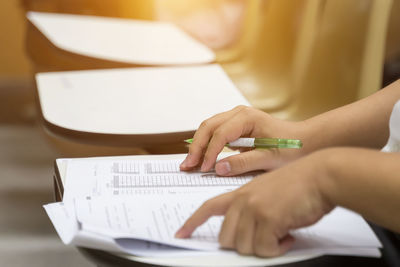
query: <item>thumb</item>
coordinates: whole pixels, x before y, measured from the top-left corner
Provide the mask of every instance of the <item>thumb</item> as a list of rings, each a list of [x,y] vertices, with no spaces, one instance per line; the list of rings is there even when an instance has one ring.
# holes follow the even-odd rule
[[[282,164],[282,158],[279,151],[272,149],[266,150],[252,150],[228,157],[217,162],[215,166],[215,170],[218,175],[225,176],[231,176],[257,170],[267,170],[275,168]]]

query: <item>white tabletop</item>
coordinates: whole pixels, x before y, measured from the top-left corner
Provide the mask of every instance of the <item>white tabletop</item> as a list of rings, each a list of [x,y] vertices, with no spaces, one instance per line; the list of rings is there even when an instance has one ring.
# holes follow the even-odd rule
[[[238,105],[250,105],[230,80],[219,65],[207,65],[207,66],[119,69],[42,73],[37,75],[37,85],[41,107],[44,119],[51,124],[70,130],[92,133],[136,135],[161,134],[195,131],[202,121],[217,113],[229,110]]]
[[[162,65],[201,64],[213,62],[215,59],[215,54],[207,47],[194,39],[174,25],[166,22],[147,21],[90,16],[59,14],[35,12],[29,12],[27,16],[34,26],[42,32],[46,38],[59,48],[73,53],[105,60],[140,65]]]

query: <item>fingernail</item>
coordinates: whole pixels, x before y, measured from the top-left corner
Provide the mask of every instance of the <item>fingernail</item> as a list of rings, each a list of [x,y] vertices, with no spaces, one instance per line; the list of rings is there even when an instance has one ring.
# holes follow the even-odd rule
[[[224,161],[224,162],[217,163],[215,167],[215,170],[218,175],[226,175],[230,173],[231,169],[230,163],[228,161]]]
[[[184,228],[181,228],[176,232],[175,237],[176,238],[185,238],[186,236],[186,232]]]

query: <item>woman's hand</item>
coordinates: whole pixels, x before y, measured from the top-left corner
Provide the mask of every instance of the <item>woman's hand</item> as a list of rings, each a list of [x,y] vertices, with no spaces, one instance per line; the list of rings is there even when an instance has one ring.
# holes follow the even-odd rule
[[[241,254],[249,255],[253,254],[263,257],[277,256],[286,252],[291,246],[294,240],[288,231],[310,225],[316,222],[334,207],[324,196],[321,187],[326,183],[327,169],[324,165],[324,159],[323,152],[316,152],[274,171],[259,176],[249,183],[232,192],[221,195],[207,201],[191,216],[177,233],[175,237],[182,238],[189,237],[195,229],[206,221],[210,217],[214,215],[226,215],[219,236],[220,247],[237,250]]]
[[[182,163],[180,167],[182,171],[187,171],[193,169],[201,164],[201,171],[206,172],[210,170],[214,165],[218,155],[222,150],[226,144],[241,137],[275,138],[273,137],[299,139],[303,141],[303,149],[283,149],[279,150],[275,149],[253,150],[242,153],[225,159],[218,162],[215,167],[217,174],[225,176],[234,175],[255,170],[269,170],[280,166],[305,154],[307,147],[308,141],[306,137],[311,135],[306,133],[307,130],[304,122],[292,122],[279,120],[259,110],[244,106],[239,106],[231,110],[217,115],[203,122],[195,133],[193,142],[190,146],[188,156]]]

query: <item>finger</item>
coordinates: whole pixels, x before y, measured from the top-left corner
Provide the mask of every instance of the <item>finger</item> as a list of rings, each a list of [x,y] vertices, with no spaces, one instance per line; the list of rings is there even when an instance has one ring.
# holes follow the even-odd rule
[[[203,205],[193,213],[191,217],[187,219],[183,226],[179,229],[175,235],[176,238],[185,238],[190,237],[194,230],[208,220],[209,217],[216,215],[222,215],[226,212],[230,205],[233,198],[232,193],[226,193],[211,199],[203,203]]]
[[[199,168],[198,164],[195,164],[197,165],[191,167],[183,166],[182,167],[183,163],[183,161],[180,166],[180,171],[184,171],[188,172],[193,171],[200,171],[198,170]],[[198,162],[202,162],[204,159],[204,154],[202,154],[202,156],[200,158]]]
[[[295,242],[295,238],[289,234],[284,237],[284,238],[279,241],[280,252],[280,256],[281,255],[285,253],[292,247],[294,242]]]
[[[262,257],[269,257],[278,256],[280,251],[278,238],[276,237],[271,228],[269,225],[262,222],[263,223],[258,223],[256,227],[256,230],[253,247],[254,245],[254,252],[257,256]]]
[[[244,147],[240,147],[236,148],[234,147],[230,147],[230,149],[235,150],[239,150],[240,153],[242,153],[254,150],[254,148]]]
[[[275,161],[274,157],[270,157],[270,153],[262,150],[253,150],[251,151],[245,152],[225,158],[217,162],[215,166],[215,170],[218,175],[225,176],[231,176],[248,172],[256,170],[265,170],[267,166],[272,163],[267,161]]]
[[[228,120],[244,107],[239,106],[229,111],[218,114],[202,122],[199,128],[196,132],[193,138],[193,143],[189,147],[189,152],[185,160],[181,164],[180,168],[184,171],[185,170],[189,170],[198,165],[204,153],[203,153],[207,147],[210,139],[214,131],[219,125]]]
[[[230,249],[234,249],[235,247],[236,234],[237,226],[241,214],[243,203],[242,201],[236,201],[235,203],[231,205],[226,213],[221,229],[219,236],[219,242],[222,248]]]
[[[201,167],[201,171],[205,172],[210,170],[216,161],[218,155],[222,150],[226,144],[232,141],[236,140],[240,137],[245,135],[251,132],[252,126],[246,122],[249,118],[246,118],[246,114],[238,113],[228,121],[222,124],[215,130],[213,135],[210,141],[205,154],[203,163]]]
[[[254,251],[257,256],[262,257],[273,257],[281,255],[287,252],[292,246],[295,240],[290,234],[286,234],[285,236],[281,238],[276,235],[274,230],[271,226],[264,223],[261,223],[256,226],[256,232],[253,247],[254,245]]]
[[[225,158],[217,162],[215,166],[215,170],[218,175],[223,176],[232,176],[252,171],[259,170],[271,170],[279,167],[298,157],[297,151],[289,150],[284,151],[277,149],[253,149],[253,150],[245,152]]]
[[[253,215],[250,209],[244,209],[239,219],[238,226],[237,224],[236,232],[235,249],[241,254],[246,255],[250,255],[254,253],[254,249],[253,246],[254,242],[255,224],[255,220]]]

